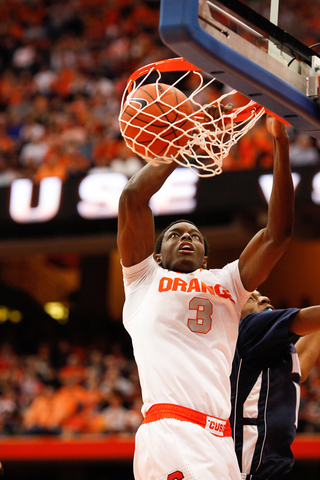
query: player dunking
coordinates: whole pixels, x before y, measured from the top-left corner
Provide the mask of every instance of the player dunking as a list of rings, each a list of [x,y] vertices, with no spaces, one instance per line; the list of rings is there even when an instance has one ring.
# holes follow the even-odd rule
[[[242,309],[238,341],[231,375],[232,413],[230,420],[234,438],[236,452],[243,479],[257,480],[262,479],[272,480],[282,478],[291,471],[294,461],[291,446],[296,434],[297,422],[300,394],[300,377],[304,381],[320,352],[320,305],[301,309],[294,308],[274,310],[268,297],[255,290]]]
[[[207,270],[206,241],[195,225],[186,221],[179,221],[168,227],[160,238],[154,255],[155,234],[153,216],[148,204],[150,199],[160,188],[176,167],[176,163],[154,166],[147,163],[127,184],[120,198],[118,225],[118,247],[122,261],[126,298],[123,314],[124,325],[131,336],[142,389],[144,422],[137,432],[134,462],[135,480],[178,480],[241,479],[228,420],[230,413],[230,385],[229,378],[236,341],[241,310],[252,291],[266,279],[273,267],[282,255],[292,235],[294,216],[294,195],[288,154],[289,142],[285,127],[277,120],[267,116],[267,126],[274,139],[274,183],[269,205],[267,226],[256,234],[244,250],[239,259],[221,269]]]

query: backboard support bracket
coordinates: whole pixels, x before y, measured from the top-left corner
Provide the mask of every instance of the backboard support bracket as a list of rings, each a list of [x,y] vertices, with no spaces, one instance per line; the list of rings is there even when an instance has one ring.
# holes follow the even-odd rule
[[[177,54],[226,85],[230,86],[275,113],[298,129],[320,140],[320,119],[318,74],[320,59],[313,51],[283,33],[282,37],[286,39],[286,50],[279,49],[279,58],[274,57],[241,36],[220,22],[219,13],[215,19],[215,6],[218,10],[226,6],[227,15],[234,16],[229,8],[231,4],[241,10],[241,3],[234,0],[219,1],[215,0],[161,0],[159,30],[162,41]],[[266,41],[273,37],[281,38],[281,29],[264,18],[254,33],[262,35],[261,30],[265,30],[270,22],[272,34]],[[297,49],[288,58],[291,42]],[[255,26],[245,20],[243,24],[255,31]],[[239,11],[234,15],[235,21],[241,21]],[[287,66],[291,58],[291,67]]]

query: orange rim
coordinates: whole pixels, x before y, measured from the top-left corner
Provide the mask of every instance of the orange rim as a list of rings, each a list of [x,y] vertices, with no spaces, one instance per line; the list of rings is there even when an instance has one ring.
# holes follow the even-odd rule
[[[129,94],[132,90],[132,85],[135,80],[141,76],[145,75],[152,70],[157,70],[161,72],[180,71],[196,71],[200,72],[202,70],[192,64],[180,56],[179,58],[168,59],[152,63],[140,68],[133,73],[129,78],[127,84]]]
[[[132,90],[134,81],[140,77],[147,74],[152,70],[158,70],[159,72],[182,71],[192,71],[201,72],[202,70],[189,62],[182,57],[178,57],[159,61],[149,64],[140,68],[133,73],[129,78],[127,84],[127,90],[129,94]],[[237,116],[238,123],[247,119],[251,116],[253,111],[259,113],[263,107],[255,102],[239,112]],[[269,110],[265,109],[265,112],[270,115],[277,119],[286,125],[291,125],[280,117]],[[233,113],[238,109],[234,109],[230,111]]]

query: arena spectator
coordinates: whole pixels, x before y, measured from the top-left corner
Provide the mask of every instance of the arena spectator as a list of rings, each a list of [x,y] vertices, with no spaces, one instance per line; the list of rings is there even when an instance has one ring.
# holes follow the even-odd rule
[[[2,392],[0,398],[0,428],[3,434],[8,435],[14,435],[19,433],[20,431],[21,420],[18,402],[18,396],[16,392],[13,388],[8,385],[4,385],[2,388]]]
[[[109,367],[106,372],[103,376],[102,381],[100,385],[100,390],[104,395],[109,394],[113,391],[119,392],[125,397],[130,397],[133,393],[133,386],[127,378],[123,376],[119,367],[115,365]]]
[[[23,433],[33,435],[59,435],[61,432],[61,428],[60,421],[56,419],[55,396],[56,392],[53,385],[48,384],[43,386],[41,392],[34,399],[26,410],[24,415],[22,424],[23,426]]]
[[[318,165],[320,162],[320,156],[319,151],[316,147],[316,140],[311,137],[303,132],[295,132],[294,138],[290,145],[290,162],[292,167],[298,167],[310,165]]]
[[[104,409],[103,409],[99,417],[101,424],[100,428],[102,432],[111,434],[118,433],[122,433],[128,431],[128,410],[124,407],[123,402],[123,397],[121,393],[116,390],[111,390],[108,395],[108,406]]]
[[[45,131],[44,127],[40,127],[32,131],[30,141],[23,146],[20,153],[20,163],[22,167],[28,167],[35,171],[42,165],[45,156],[49,148],[47,143],[45,139]]]

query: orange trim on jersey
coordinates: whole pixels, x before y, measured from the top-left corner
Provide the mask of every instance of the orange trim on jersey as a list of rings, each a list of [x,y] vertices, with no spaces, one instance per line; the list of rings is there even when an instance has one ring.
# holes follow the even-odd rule
[[[224,420],[217,417],[211,416],[186,407],[172,404],[154,404],[148,411],[142,423],[145,424],[168,418],[176,419],[182,421],[186,421],[197,424],[208,431],[215,436],[226,437],[232,436],[232,433],[229,420]]]

